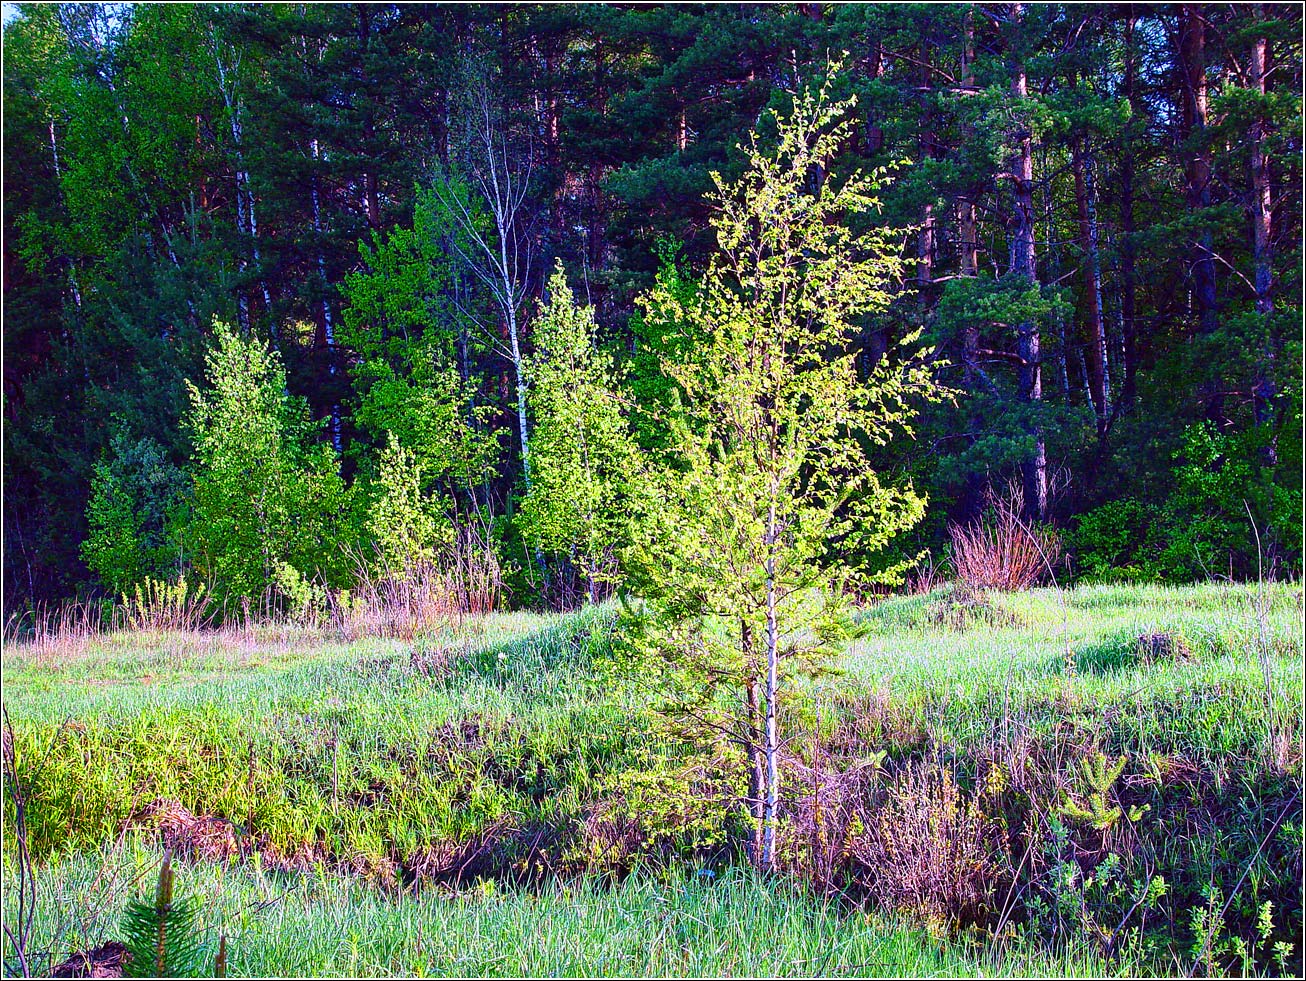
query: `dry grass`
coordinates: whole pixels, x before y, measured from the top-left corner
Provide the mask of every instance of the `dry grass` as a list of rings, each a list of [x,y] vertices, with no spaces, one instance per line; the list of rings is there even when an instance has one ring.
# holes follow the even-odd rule
[[[862,816],[864,830],[850,839],[851,855],[866,877],[871,893],[889,906],[917,915],[930,924],[944,930],[985,921],[994,913],[994,898],[1001,883],[1010,877],[1010,856],[1000,822],[988,814],[983,789],[964,794],[948,770],[922,762],[908,765],[891,784],[881,805]]]
[[[184,577],[173,583],[148,579],[114,603],[106,600],[74,601],[10,616],[3,630],[4,647],[21,649],[25,657],[46,664],[74,661],[121,635],[188,654],[211,649],[289,647],[313,639],[357,640],[368,637],[409,640],[460,627],[466,619],[493,613],[502,603],[502,573],[489,536],[465,528],[457,537],[457,544],[437,562],[414,563],[402,569],[377,571],[375,564],[355,555],[355,589],[340,591],[313,584],[314,600],[294,617],[287,612],[285,598],[271,585],[260,597],[246,596],[220,603],[203,584],[190,585]]]
[[[106,630],[106,611],[103,603],[90,601],[86,602],[73,601],[50,607],[42,605],[32,610],[10,616],[5,625],[3,641],[5,647],[23,645],[39,661],[75,656],[84,653],[92,642],[100,638]]]
[[[486,615],[499,607],[502,599],[501,568],[488,530],[466,525],[457,531],[454,545],[435,561],[414,561],[394,568],[385,563],[378,564],[371,555],[353,555],[355,589],[327,592],[327,621],[332,632],[345,641],[370,636],[409,640],[460,624],[464,618]]]

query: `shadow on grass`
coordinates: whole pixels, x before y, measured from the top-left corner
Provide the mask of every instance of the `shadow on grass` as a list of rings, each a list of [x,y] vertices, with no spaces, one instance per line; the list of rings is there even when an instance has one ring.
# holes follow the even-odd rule
[[[1112,675],[1138,668],[1145,663],[1141,655],[1138,636],[1122,632],[1097,643],[1074,650],[1073,661],[1076,671],[1100,675]]]
[[[1190,662],[1198,658],[1198,651],[1183,633],[1156,631],[1137,634],[1122,631],[1095,644],[1083,647],[1074,652],[1074,664],[1078,671],[1102,675],[1109,675],[1156,664]]]
[[[562,616],[537,631],[468,649],[460,662],[465,673],[488,679],[499,679],[532,671],[556,671],[560,669],[588,667],[611,651],[617,613],[611,605],[601,605]]]

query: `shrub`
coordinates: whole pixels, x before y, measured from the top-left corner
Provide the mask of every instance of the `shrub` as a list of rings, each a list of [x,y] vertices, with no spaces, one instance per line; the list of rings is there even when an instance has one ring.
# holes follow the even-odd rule
[[[401,579],[409,568],[415,569],[433,563],[437,552],[451,543],[452,530],[440,504],[423,486],[423,469],[416,455],[402,447],[393,433],[387,433],[387,447],[380,456],[376,496],[368,510],[367,529],[382,569]]]
[[[965,795],[949,772],[922,763],[909,765],[889,788],[883,804],[863,816],[864,830],[852,838],[850,851],[873,896],[890,906],[919,916],[938,929],[984,922],[993,910],[992,903],[997,885],[1010,874],[1010,856],[1000,820],[988,815],[983,791]]]
[[[185,474],[170,461],[164,447],[150,437],[133,441],[120,434],[112,439],[109,455],[95,467],[87,510],[88,537],[81,545],[81,556],[104,584],[116,592],[129,590],[147,576],[162,577],[177,566],[178,550],[170,527],[184,488]]]
[[[1069,545],[1074,554],[1078,573],[1085,578],[1098,581],[1144,580],[1151,577],[1151,567],[1142,551],[1154,515],[1144,504],[1132,499],[1109,502],[1079,516],[1076,530],[1069,538]]]
[[[1022,519],[1023,491],[1013,482],[1002,496],[994,499],[984,519],[969,526],[951,525],[950,532],[952,565],[958,581],[971,590],[994,589],[1012,591],[1027,589],[1045,580],[1061,554],[1060,539],[1051,529],[1029,525]]]
[[[1212,423],[1205,422],[1189,427],[1175,456],[1172,491],[1148,540],[1158,574],[1172,581],[1189,581],[1220,576],[1255,578],[1260,571],[1271,575],[1275,567],[1299,568],[1302,553],[1301,488],[1276,479],[1275,469],[1262,464],[1266,435],[1259,429],[1229,434],[1219,432]],[[1249,516],[1259,529],[1263,554],[1258,554],[1258,543]]]

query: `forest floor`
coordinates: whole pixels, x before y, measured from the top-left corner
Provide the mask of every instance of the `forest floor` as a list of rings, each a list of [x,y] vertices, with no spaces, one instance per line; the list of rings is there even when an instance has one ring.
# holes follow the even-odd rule
[[[952,588],[879,602],[860,614],[863,631],[829,673],[799,682],[786,706],[787,777],[780,874],[762,878],[741,857],[739,754],[665,720],[643,675],[614,653],[614,611],[602,607],[567,615],[493,614],[415,641],[368,638],[346,641],[292,626],[193,634],[113,634],[42,647],[14,643],[3,651],[4,687],[37,887],[29,949],[46,966],[115,938],[126,900],[149,891],[165,846],[178,855],[178,891],[201,899],[204,937],[226,936],[231,975],[907,975],[1296,974],[1301,971],[1303,610],[1301,586],[1210,585],[1182,588],[1111,586],[968,596]],[[13,794],[5,793],[5,923],[17,916]]]

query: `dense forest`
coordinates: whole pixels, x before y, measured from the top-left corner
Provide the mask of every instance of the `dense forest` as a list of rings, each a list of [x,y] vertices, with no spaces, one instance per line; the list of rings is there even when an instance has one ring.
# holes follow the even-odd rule
[[[1296,4],[804,4],[763,5],[7,4],[4,31],[4,600],[7,612],[74,596],[113,595],[192,572],[216,595],[311,607],[319,593],[421,563],[453,571],[481,603],[565,607],[609,594],[622,577],[652,577],[640,534],[747,488],[648,481],[650,460],[687,474],[715,452],[709,431],[733,419],[728,385],[694,401],[728,357],[732,254],[777,223],[861,250],[844,272],[804,276],[806,309],[838,308],[839,330],[805,337],[893,404],[864,428],[893,424],[893,439],[859,438],[837,461],[864,476],[862,510],[826,493],[821,540],[854,542],[874,576],[917,575],[949,557],[949,531],[1006,508],[1061,542],[1056,577],[1178,581],[1302,571],[1302,12]],[[782,120],[815,91],[842,113],[809,158],[787,151]],[[791,475],[799,494],[841,479],[802,458]],[[786,433],[827,404],[821,390],[795,395]],[[750,185],[761,160],[800,161],[804,170]],[[797,196],[820,205],[812,222],[787,205]],[[743,211],[725,189],[752,195]]]

